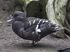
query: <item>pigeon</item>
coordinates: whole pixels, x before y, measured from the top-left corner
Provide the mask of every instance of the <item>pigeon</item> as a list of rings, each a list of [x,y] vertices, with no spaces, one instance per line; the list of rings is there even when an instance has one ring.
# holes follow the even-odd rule
[[[42,19],[34,17],[26,17],[25,13],[23,12],[16,12],[12,15],[10,16],[13,17],[9,20],[11,21],[12,20],[12,28],[13,32],[14,32],[20,37],[26,40],[31,40],[33,45],[37,42],[39,41],[46,36],[50,34],[58,31],[59,30],[59,26],[58,26],[55,24],[54,24],[50,21],[46,19]]]
[[[57,51],[59,52],[70,52],[70,48],[65,48],[67,49],[59,50]]]

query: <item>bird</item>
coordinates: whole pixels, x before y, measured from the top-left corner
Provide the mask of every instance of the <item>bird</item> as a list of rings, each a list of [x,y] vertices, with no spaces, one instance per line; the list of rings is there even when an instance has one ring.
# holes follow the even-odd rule
[[[66,48],[62,50],[58,50],[58,52],[70,52],[70,48]]]
[[[12,17],[9,21],[9,23],[12,19],[12,28],[13,32],[19,36],[20,37],[26,40],[31,40],[32,41],[32,45],[35,45],[37,41],[38,42],[39,41],[46,36],[50,34],[58,31],[59,30],[59,26],[58,26],[55,24],[54,24],[50,21],[46,19],[37,18],[33,17],[26,17],[25,13],[20,11],[16,12],[14,12],[14,14],[10,16]]]

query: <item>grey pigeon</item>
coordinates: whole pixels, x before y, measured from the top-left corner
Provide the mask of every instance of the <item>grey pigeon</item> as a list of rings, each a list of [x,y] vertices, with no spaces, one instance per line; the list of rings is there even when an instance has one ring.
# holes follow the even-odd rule
[[[51,21],[44,19],[43,19],[32,17],[26,17],[25,13],[23,12],[16,12],[12,15],[13,18],[12,19],[13,23],[12,21],[12,26],[13,32],[14,32],[20,37],[27,40],[30,40],[34,43],[32,43],[34,46],[35,42],[36,42],[40,41],[42,38],[50,34],[58,31],[59,29],[59,28],[55,23],[54,25]]]

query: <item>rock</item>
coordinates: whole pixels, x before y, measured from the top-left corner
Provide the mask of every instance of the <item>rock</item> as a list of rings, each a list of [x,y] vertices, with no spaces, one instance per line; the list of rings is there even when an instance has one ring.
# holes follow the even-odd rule
[[[27,17],[34,17],[43,18],[47,18],[46,15],[46,13],[43,8],[42,4],[38,1],[32,1],[27,5],[26,9],[27,15]]]
[[[66,38],[67,39],[68,38],[64,32],[64,29],[61,29],[61,30],[57,32],[52,34],[51,36],[57,38],[65,39]]]
[[[0,25],[1,24],[4,22],[0,21]]]
[[[67,49],[60,50],[57,52],[70,52],[70,48],[65,48]]]
[[[0,21],[0,25],[4,24],[2,23],[4,22]]]

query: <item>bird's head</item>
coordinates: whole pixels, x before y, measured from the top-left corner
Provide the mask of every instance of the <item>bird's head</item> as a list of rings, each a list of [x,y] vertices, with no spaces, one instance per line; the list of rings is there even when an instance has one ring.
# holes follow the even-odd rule
[[[26,14],[25,13],[20,11],[17,11],[15,12],[7,18],[9,18],[10,19],[6,21],[9,23],[10,23],[14,21],[23,21],[24,22],[26,18]]]

